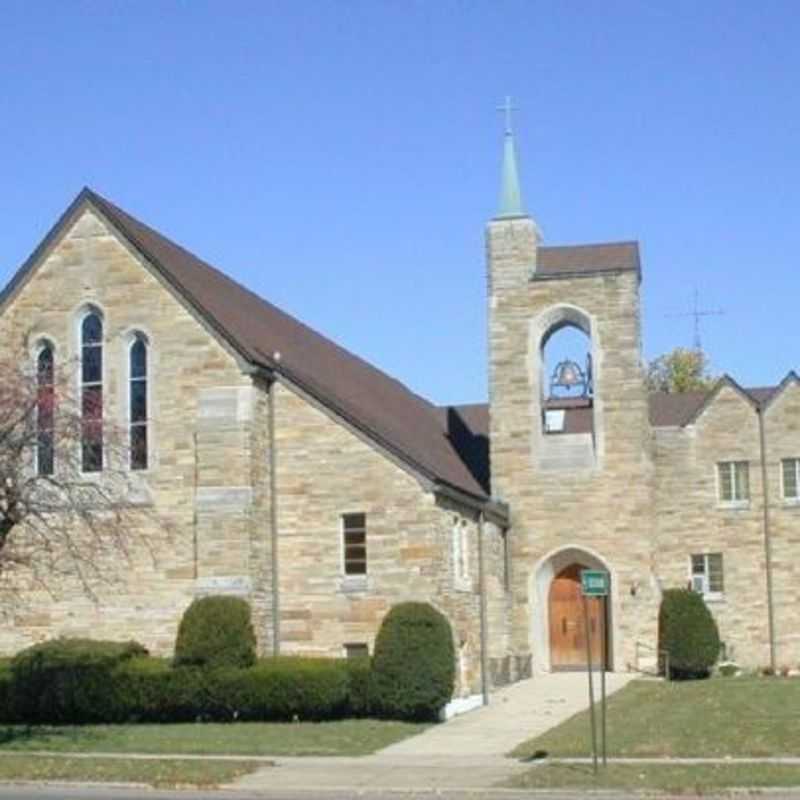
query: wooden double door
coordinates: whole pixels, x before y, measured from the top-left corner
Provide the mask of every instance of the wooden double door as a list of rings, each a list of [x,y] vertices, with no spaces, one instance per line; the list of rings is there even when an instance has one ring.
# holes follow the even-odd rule
[[[561,570],[553,579],[549,594],[549,624],[551,669],[556,670],[585,669],[587,662],[587,636],[585,602],[587,606],[592,665],[595,669],[600,666],[604,655],[608,663],[607,628],[605,616],[605,605],[603,599],[591,597],[583,599],[580,573],[586,566],[576,563]]]

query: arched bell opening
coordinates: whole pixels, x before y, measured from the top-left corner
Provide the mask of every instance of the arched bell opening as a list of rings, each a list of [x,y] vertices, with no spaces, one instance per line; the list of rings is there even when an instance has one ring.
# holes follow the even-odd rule
[[[540,385],[543,433],[550,435],[567,434],[594,434],[594,375],[590,329],[578,319],[566,317],[554,323],[543,335],[540,346],[541,372]]]

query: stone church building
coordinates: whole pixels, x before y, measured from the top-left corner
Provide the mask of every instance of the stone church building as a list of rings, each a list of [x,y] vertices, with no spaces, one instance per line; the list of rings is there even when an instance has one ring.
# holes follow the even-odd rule
[[[466,696],[532,674],[585,665],[586,636],[579,582],[581,568],[608,570],[611,590],[607,610],[591,600],[587,612],[594,656],[615,670],[652,669],[657,657],[657,613],[663,588],[691,586],[703,594],[720,627],[727,657],[747,666],[800,663],[800,392],[800,381],[792,371],[775,387],[747,389],[725,376],[708,393],[651,394],[645,386],[641,340],[640,259],[636,242],[547,247],[520,201],[513,137],[506,132],[501,210],[486,226],[490,403],[439,407],[259,297],[91,190],[80,193],[0,296],[0,325],[29,330],[30,359],[92,363],[76,380],[102,394],[102,414],[125,427],[131,440],[129,465],[155,512],[169,519],[171,532],[153,555],[133,547],[120,579],[88,598],[77,581],[61,577],[55,592],[27,585],[25,601],[0,629],[0,653],[12,653],[32,642],[59,635],[138,639],[156,653],[170,653],[180,615],[196,595],[233,592],[251,601],[261,652],[354,655],[371,649],[381,620],[392,604],[411,599],[432,602],[452,623],[458,654],[459,695]],[[568,328],[585,336],[585,357],[548,363],[548,345]],[[102,481],[103,453],[84,446],[83,468]],[[39,458],[37,469],[58,469],[58,443],[52,462]]]

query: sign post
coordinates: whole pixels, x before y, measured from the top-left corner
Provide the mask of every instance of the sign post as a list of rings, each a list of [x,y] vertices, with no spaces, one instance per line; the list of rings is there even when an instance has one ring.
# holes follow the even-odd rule
[[[606,729],[606,683],[605,679],[606,665],[606,643],[607,599],[609,591],[609,573],[601,570],[581,570],[581,582],[584,610],[587,653],[587,671],[589,682],[590,713],[593,762],[594,773],[597,773],[597,764],[598,758],[595,714],[591,651],[591,632],[588,608],[588,598],[595,597],[602,599],[604,619],[603,634],[601,642],[601,715],[602,751],[603,766],[607,766]]]
[[[596,775],[598,769],[597,740],[595,714],[594,689],[593,684],[591,650],[591,633],[589,624],[588,603],[587,596],[584,591],[583,598],[587,656],[587,668],[590,708],[590,720],[593,764],[593,770]]]

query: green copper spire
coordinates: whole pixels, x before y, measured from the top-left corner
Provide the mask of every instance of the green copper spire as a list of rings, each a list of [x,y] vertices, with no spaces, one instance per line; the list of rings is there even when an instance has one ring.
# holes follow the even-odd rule
[[[511,116],[513,109],[510,97],[506,97],[504,105],[497,109],[505,113],[505,126],[500,207],[496,219],[512,218],[526,216],[522,203],[514,138],[512,129]]]

